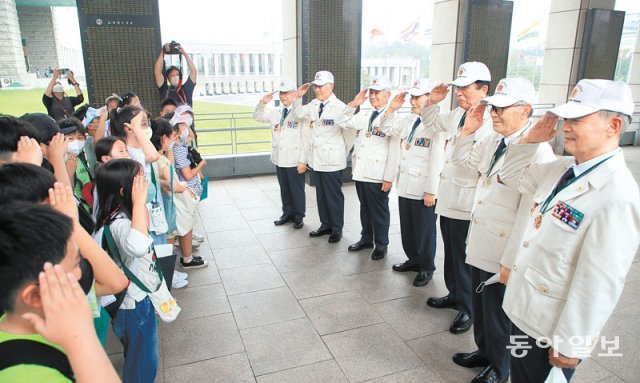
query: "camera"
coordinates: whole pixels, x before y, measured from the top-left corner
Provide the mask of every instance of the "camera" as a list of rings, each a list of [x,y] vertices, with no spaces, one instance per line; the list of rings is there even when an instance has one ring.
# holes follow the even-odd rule
[[[180,43],[174,42],[176,41],[171,41],[171,42],[164,45],[164,53],[167,54],[180,54],[180,50],[179,52],[180,47]]]

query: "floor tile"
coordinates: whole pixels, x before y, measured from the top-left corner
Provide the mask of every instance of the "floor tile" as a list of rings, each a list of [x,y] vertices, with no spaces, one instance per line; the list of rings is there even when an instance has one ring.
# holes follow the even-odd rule
[[[164,330],[163,338],[164,358],[166,367],[170,367],[243,352],[244,348],[232,314],[228,313],[209,317],[200,318],[173,323]]]
[[[419,368],[392,374],[382,377],[367,381],[369,383],[439,383],[443,381],[428,367]]]
[[[232,295],[249,292],[263,290],[272,288],[281,287],[285,285],[284,281],[274,266],[270,264],[256,265],[220,270],[220,274],[225,288],[228,295]]]
[[[256,379],[258,383],[297,383],[301,382],[310,383],[348,383],[348,381],[334,360],[329,360],[309,365],[282,371],[270,374],[260,376]]]
[[[463,352],[470,352],[477,349],[474,342],[472,332],[468,332],[460,335],[454,335],[447,331],[413,340],[406,342],[409,346],[422,360],[443,382],[452,383],[467,382],[474,378],[481,370],[480,368],[470,369],[459,366],[453,363],[451,358],[454,353]]]
[[[328,334],[379,323],[383,321],[382,317],[377,314],[376,310],[357,293],[353,291],[322,296],[303,300],[300,303],[320,335]]]
[[[245,229],[222,231],[208,234],[209,243],[212,249],[217,249],[241,246],[246,245],[258,244],[258,239],[248,227]]]
[[[327,267],[318,268],[286,273],[282,273],[282,276],[291,290],[298,299],[303,299],[318,296],[341,292],[353,289],[354,285],[352,278],[340,275],[333,268]]]
[[[230,296],[229,301],[239,328],[242,329],[286,321],[305,317],[305,313],[300,306],[296,299],[287,287],[272,289]]]
[[[349,380],[353,382],[360,382],[370,379],[423,366],[422,362],[386,323],[371,326],[323,336],[324,341]]]
[[[225,383],[229,382],[246,383],[251,383],[255,381],[250,365],[247,358],[246,354],[241,353],[184,365],[168,368],[165,371],[165,381],[173,383]]]
[[[231,312],[227,297],[222,284],[218,283],[213,285],[207,285],[192,287],[187,286],[186,288],[172,290],[172,293],[181,309],[181,311],[176,321],[179,322],[190,319],[210,316],[218,314]]]
[[[330,254],[324,254],[315,246],[308,246],[310,247],[297,248],[270,252],[269,256],[276,267],[281,273],[296,271],[321,267],[327,267],[339,263],[341,255],[336,253]]]
[[[310,364],[324,360],[331,359],[331,355],[307,318],[247,329],[240,331],[251,365],[256,376]]]
[[[218,269],[222,269],[247,266],[268,263],[270,263],[270,260],[262,246],[258,244],[251,245],[232,247],[220,249],[216,249],[213,253]]]

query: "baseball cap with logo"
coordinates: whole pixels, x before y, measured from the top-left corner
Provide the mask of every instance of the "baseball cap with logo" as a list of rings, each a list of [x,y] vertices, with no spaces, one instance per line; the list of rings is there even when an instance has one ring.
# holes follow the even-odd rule
[[[478,62],[466,62],[461,65],[458,70],[457,74],[457,78],[448,84],[460,87],[464,87],[469,85],[477,81],[491,81],[491,76],[490,72],[488,68],[484,63]]]
[[[64,93],[64,86],[59,84],[54,85],[52,92],[53,91],[55,93]]]
[[[332,73],[328,71],[320,71],[315,74],[314,80],[312,83],[313,85],[322,86],[329,83],[333,84],[334,82],[334,77]]]
[[[286,79],[284,79],[280,81],[276,90],[279,92],[285,93],[290,92],[296,90],[296,84],[292,80]]]
[[[368,89],[378,91],[384,90],[388,90],[392,87],[388,78],[384,76],[373,76],[370,81]]]
[[[100,117],[100,110],[95,108],[89,107],[82,122],[84,127],[85,127],[86,129],[93,119]]]
[[[521,78],[503,78],[498,84],[493,95],[482,100],[481,101],[482,104],[489,104],[498,107],[505,107],[510,106],[518,102],[524,102],[531,105],[534,103],[535,97],[535,90],[533,85],[529,80]]]
[[[412,96],[420,96],[431,92],[433,88],[437,85],[433,80],[426,78],[418,78],[412,82],[412,86],[409,90],[409,94]]]
[[[578,82],[578,83],[570,94],[568,102],[551,109],[550,112],[562,118],[567,119],[577,118],[591,114],[601,110],[613,111],[630,116],[634,113],[634,104],[630,87],[625,83],[619,81],[615,81],[598,79],[584,79]]]

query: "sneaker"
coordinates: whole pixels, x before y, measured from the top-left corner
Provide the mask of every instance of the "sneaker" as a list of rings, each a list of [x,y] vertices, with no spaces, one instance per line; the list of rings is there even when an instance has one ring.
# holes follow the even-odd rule
[[[189,275],[187,273],[181,272],[177,270],[174,270],[174,279],[179,278],[177,279],[183,280],[187,280]]]
[[[172,288],[177,289],[184,288],[186,285],[187,287],[188,281],[185,279],[179,279],[175,273],[172,280]]]
[[[180,261],[181,266],[185,269],[194,269],[206,267],[208,266],[208,264],[205,260],[201,259],[197,259],[193,256],[191,262],[187,263],[184,262],[184,259],[181,258]]]
[[[194,232],[192,234],[193,241],[197,242],[201,242],[200,243],[205,241],[205,236],[198,234]]]

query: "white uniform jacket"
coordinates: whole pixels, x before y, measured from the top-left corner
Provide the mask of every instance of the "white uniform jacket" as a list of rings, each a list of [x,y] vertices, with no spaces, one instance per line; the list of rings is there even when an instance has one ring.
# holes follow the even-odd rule
[[[381,128],[381,122],[384,110],[369,124],[373,110],[362,111],[351,118],[347,123],[347,127],[356,130],[353,156],[352,157],[352,176],[353,180],[363,182],[380,183],[383,181],[394,182],[398,171],[399,156],[400,150],[400,138],[384,133]]]
[[[552,347],[567,357],[584,357],[581,353],[589,353],[595,345],[600,332],[614,309],[623,289],[626,276],[638,249],[640,238],[640,197],[638,186],[626,165],[622,151],[618,149],[614,156],[558,193],[550,202],[548,211],[541,215],[538,227],[536,220],[544,201],[556,186],[561,176],[574,162],[573,157],[564,157],[550,163],[527,166],[533,153],[537,151],[535,144],[511,145],[507,150],[505,164],[499,175],[505,184],[516,187],[523,193],[532,193],[538,206],[533,210],[513,265],[502,307],[513,323],[531,337],[549,337],[552,341]]]
[[[303,128],[303,140],[304,148],[300,163],[307,164],[316,171],[331,172],[345,169],[347,156],[353,144],[355,132],[347,128],[347,122],[353,115],[355,109],[349,108],[333,94],[325,102],[321,118],[319,114],[319,106],[321,102],[315,99],[296,110],[295,119],[305,121]]]
[[[303,149],[302,134],[302,126],[303,122],[299,121],[294,118],[296,109],[301,106],[301,100],[296,100],[291,106],[289,111],[285,119],[281,121],[283,106],[276,108],[266,108],[266,104],[258,103],[252,116],[255,121],[267,123],[271,124],[271,139],[272,145],[271,160],[274,165],[285,168],[296,167],[301,160],[300,156]]]
[[[516,251],[522,237],[527,222],[532,201],[532,194],[522,194],[517,190],[503,185],[498,179],[498,173],[504,163],[504,154],[491,166],[495,154],[503,135],[496,132],[485,136],[474,144],[474,134],[457,140],[452,156],[453,165],[464,166],[480,173],[466,246],[466,263],[490,273],[499,273],[501,265],[509,265]],[[530,160],[536,163],[550,162],[556,158],[549,144],[542,144]],[[527,128],[513,137],[511,142],[519,141]]]
[[[478,174],[477,170],[453,164],[451,159],[460,129],[459,124],[466,110],[459,107],[451,111],[439,114],[436,121],[435,127],[437,131],[445,132],[446,136],[445,147],[445,163],[441,173],[438,194],[438,200],[435,213],[453,219],[469,220],[473,204],[476,186],[478,181]],[[475,134],[476,140],[480,140],[485,135],[493,132],[493,127],[489,112],[484,115],[483,127]],[[423,109],[421,113],[424,120],[431,108],[435,108],[436,104]]]
[[[385,118],[382,129],[390,135],[401,137],[400,148],[400,163],[396,188],[399,197],[417,200],[422,200],[425,194],[437,195],[441,172],[444,164],[444,153],[445,133],[437,131],[434,126],[438,113],[438,107],[436,105],[421,117],[421,122],[416,128],[412,136],[411,131],[419,116],[415,114],[401,114],[395,113],[391,118]]]

